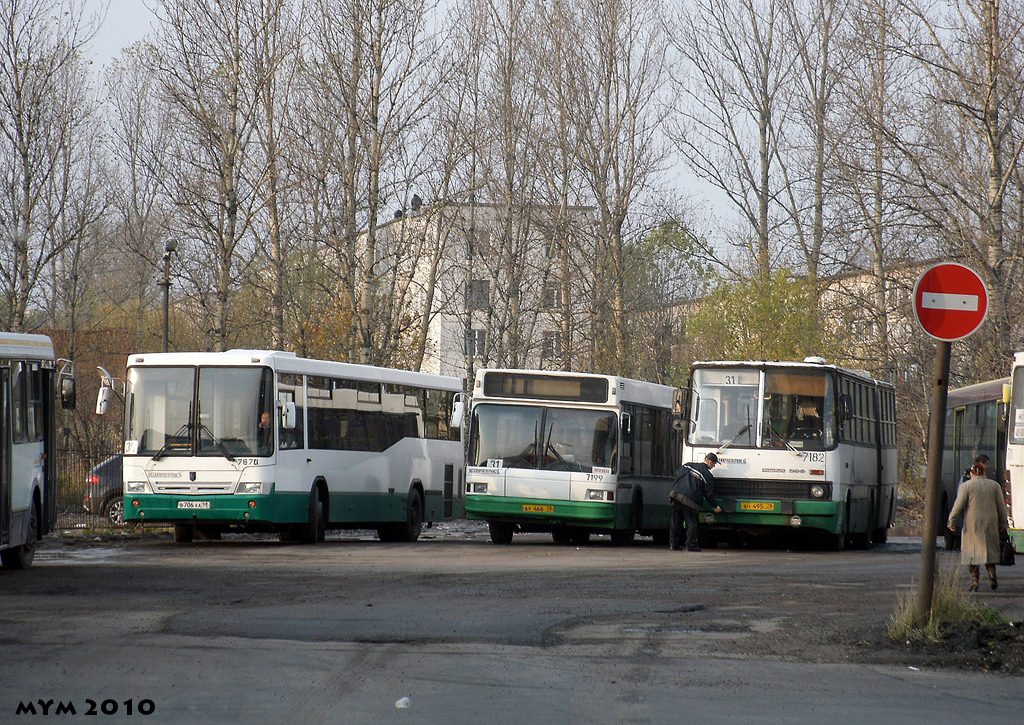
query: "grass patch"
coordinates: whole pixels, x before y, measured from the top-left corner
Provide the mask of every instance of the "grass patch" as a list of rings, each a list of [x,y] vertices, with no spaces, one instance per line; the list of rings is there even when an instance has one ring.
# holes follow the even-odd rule
[[[996,626],[1005,624],[1006,620],[999,612],[975,602],[966,590],[966,579],[960,567],[955,565],[938,568],[934,584],[930,619],[922,624],[916,621],[917,589],[907,590],[900,598],[886,630],[887,637],[900,642],[915,643],[936,643],[942,641],[944,633],[967,624]]]

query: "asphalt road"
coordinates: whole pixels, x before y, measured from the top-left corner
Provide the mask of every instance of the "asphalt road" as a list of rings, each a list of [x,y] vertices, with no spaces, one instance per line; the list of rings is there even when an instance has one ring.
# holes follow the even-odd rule
[[[721,548],[696,554],[663,550],[647,541],[622,549],[601,540],[584,548],[557,546],[542,535],[518,536],[510,547],[492,546],[478,529],[454,526],[431,531],[416,544],[381,544],[369,536],[335,535],[323,545],[310,547],[244,537],[176,546],[168,536],[99,541],[48,541],[27,572],[0,572],[0,722],[41,721],[45,703],[52,718],[75,721],[94,707],[99,722],[275,722],[334,723],[588,722],[593,723],[731,722],[1018,723],[1024,715],[1024,681],[1004,675],[907,666],[873,646],[901,594],[911,589],[919,566],[919,542],[901,539],[866,553]],[[1020,616],[1024,575],[1003,574],[999,593],[987,594],[992,604]],[[61,702],[77,714],[54,715]],[[31,702],[37,714],[17,714]]]

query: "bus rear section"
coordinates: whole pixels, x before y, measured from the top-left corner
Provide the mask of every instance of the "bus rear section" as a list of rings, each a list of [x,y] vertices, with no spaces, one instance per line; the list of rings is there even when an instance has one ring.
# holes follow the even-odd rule
[[[0,560],[5,568],[24,569],[32,565],[37,542],[52,529],[56,519],[57,478],[56,473],[56,402],[59,396],[61,407],[74,408],[74,381],[69,361],[58,371],[52,343],[47,336],[28,334],[0,333]]]
[[[645,493],[649,496],[650,511],[661,513],[660,531],[667,536],[667,496],[679,450],[672,456],[671,388],[614,377],[563,372],[487,369],[478,371],[473,391],[465,500],[466,517],[488,522],[492,542],[510,544],[515,533],[549,532],[557,543],[586,543],[593,533],[609,534],[615,544],[629,543],[637,533],[645,533]],[[660,477],[634,475],[644,459],[650,466],[656,453],[662,458]],[[653,512],[646,520],[650,526],[660,526]],[[652,429],[660,422],[662,428],[655,443]]]

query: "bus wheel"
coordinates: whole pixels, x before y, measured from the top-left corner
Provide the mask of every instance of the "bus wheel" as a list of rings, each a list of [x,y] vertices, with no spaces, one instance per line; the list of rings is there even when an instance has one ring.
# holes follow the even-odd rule
[[[399,524],[396,529],[397,537],[396,541],[411,542],[417,541],[422,530],[423,518],[423,503],[419,493],[416,489],[410,491],[407,503],[406,520],[403,524]]]
[[[584,546],[588,544],[590,539],[590,531],[577,529],[570,532],[570,538],[571,544],[578,546]]]
[[[0,552],[0,561],[5,568],[12,569],[26,569],[30,567],[34,559],[36,541],[38,534],[38,509],[34,501],[30,509],[30,519],[26,539],[24,543],[18,546],[7,549]]]
[[[640,500],[637,494],[633,499],[631,504],[628,525],[628,529],[619,529],[611,531],[610,535],[613,545],[620,546],[632,544],[634,540],[635,531],[640,528]]]
[[[514,524],[503,522],[489,522],[488,524],[491,541],[496,544],[508,545],[512,542],[514,531]]]
[[[552,532],[552,537],[555,543],[561,545],[567,545],[571,543],[570,531],[565,527],[557,527]]]
[[[886,544],[888,537],[888,527],[883,527],[876,529],[872,532],[871,539],[872,543],[879,545],[883,545]]]
[[[324,541],[326,525],[325,520],[325,506],[323,497],[318,486],[310,492],[309,507],[309,519],[307,523],[301,526],[302,530],[301,537],[303,543],[312,544]]]
[[[174,541],[177,543],[189,543],[193,541],[195,530],[195,524],[174,524]]]
[[[663,530],[657,530],[652,533],[652,538],[655,545],[663,547],[668,545],[669,541],[669,533],[667,529]]]

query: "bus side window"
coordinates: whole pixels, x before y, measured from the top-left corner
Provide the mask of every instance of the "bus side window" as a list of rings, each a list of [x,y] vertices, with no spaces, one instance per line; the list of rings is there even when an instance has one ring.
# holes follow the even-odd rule
[[[27,401],[26,380],[27,366],[22,362],[17,362],[12,365],[11,385],[12,439],[13,443],[22,443],[27,442]]]
[[[634,405],[623,405],[623,412],[628,413],[631,418],[633,431],[631,436],[623,430],[620,434],[622,440],[619,459],[620,465],[619,474],[630,474],[634,473],[633,453],[636,437],[636,430],[638,425],[637,414],[638,412]]]

